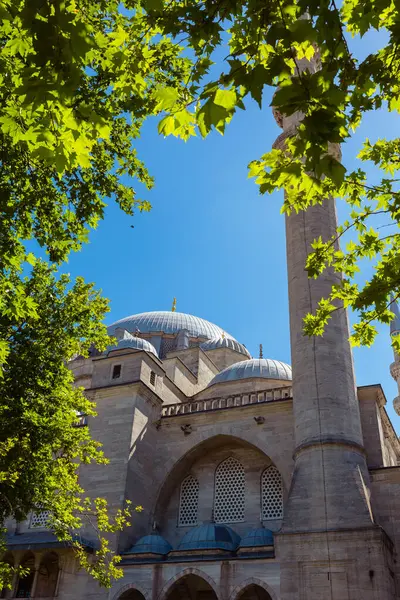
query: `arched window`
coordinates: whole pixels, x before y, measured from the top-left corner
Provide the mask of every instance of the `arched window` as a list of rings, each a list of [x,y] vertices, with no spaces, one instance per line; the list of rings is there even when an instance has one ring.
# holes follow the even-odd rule
[[[245,474],[243,466],[239,461],[230,456],[217,467],[215,475],[214,521],[217,523],[231,523],[244,521],[245,513]]]
[[[179,526],[192,526],[197,525],[198,509],[199,484],[197,479],[191,475],[189,475],[182,481],[180,491],[179,520],[178,519]]]
[[[283,491],[281,475],[275,466],[270,466],[263,471],[261,478],[261,506],[262,520],[266,520],[281,519],[283,516]]]
[[[59,569],[58,555],[52,552],[45,555],[42,559],[39,567],[36,586],[35,597],[42,598],[49,598],[54,596],[56,591]]]
[[[34,579],[35,571],[35,565],[34,556],[30,551],[23,559],[21,562],[20,567],[25,571],[25,575],[19,577],[18,579],[17,588],[15,596],[17,598],[27,598],[31,597],[31,592]]]

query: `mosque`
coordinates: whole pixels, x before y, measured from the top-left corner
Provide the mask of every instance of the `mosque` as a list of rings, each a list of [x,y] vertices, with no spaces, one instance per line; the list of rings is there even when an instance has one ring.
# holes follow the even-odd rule
[[[270,358],[252,358],[245,346],[221,328],[201,318],[173,311],[141,313],[116,322],[108,329],[117,341],[106,352],[72,362],[75,378],[97,405],[97,418],[82,417],[79,426],[89,426],[111,460],[110,465],[85,467],[81,473],[82,484],[88,493],[105,497],[112,508],[122,507],[126,498],[145,508],[134,516],[130,527],[111,540],[121,554],[124,577],[115,582],[111,591],[100,589],[86,573],[78,571],[70,550],[60,543],[46,527],[46,512],[38,512],[9,534],[9,547],[14,561],[32,568],[30,576],[14,580],[14,590],[7,597],[131,600],[198,600],[359,599],[399,599],[400,569],[396,559],[400,543],[400,444],[385,410],[386,399],[380,384],[358,388],[355,404],[330,425],[331,414],[309,418],[305,410],[315,410],[313,405],[295,410],[296,388],[290,365]],[[341,439],[354,410],[363,437],[355,449]],[[301,445],[296,441],[304,418],[310,439]],[[299,460],[305,460],[306,480],[298,490],[294,478],[302,476]],[[326,420],[325,441],[316,439],[315,434]],[[400,314],[395,306],[397,316],[391,328],[394,334],[400,327]],[[89,553],[94,549],[89,530],[84,535]],[[351,474],[343,476],[339,459],[347,464]],[[335,405],[339,400],[332,388],[328,403]],[[392,375],[400,375],[400,362],[393,362]],[[334,353],[326,355],[333,364],[341,360]],[[319,489],[322,467],[324,471],[324,490]]]
[[[316,231],[326,240],[336,231],[335,201],[329,199],[305,212],[286,217],[288,282],[291,349],[291,366],[273,358],[252,358],[241,340],[202,318],[174,311],[141,313],[121,319],[108,328],[117,341],[106,352],[70,363],[77,383],[97,405],[97,418],[82,416],[78,426],[89,427],[94,438],[102,442],[109,466],[84,466],[79,474],[86,493],[106,498],[112,510],[123,507],[127,498],[144,509],[133,517],[131,527],[111,537],[110,544],[122,557],[123,578],[114,582],[110,591],[99,587],[87,573],[78,569],[71,549],[58,541],[47,527],[46,512],[34,512],[25,523],[9,525],[7,559],[30,570],[27,576],[14,578],[12,592],[3,592],[3,598],[39,598],[72,600],[400,600],[400,443],[385,409],[386,399],[379,383],[356,388],[346,312],[338,309],[332,316],[323,337],[309,339],[303,335],[303,316],[315,308],[319,299],[328,294],[332,284],[340,283],[340,275],[329,270],[316,280],[309,280],[303,266]],[[275,145],[280,148],[295,129],[297,116],[275,115],[283,131]],[[95,552],[95,538],[89,530],[81,533],[88,554]],[[395,303],[391,334],[400,333],[400,313]],[[395,380],[400,383],[400,359],[397,355],[390,369]],[[399,399],[394,404],[400,414]]]

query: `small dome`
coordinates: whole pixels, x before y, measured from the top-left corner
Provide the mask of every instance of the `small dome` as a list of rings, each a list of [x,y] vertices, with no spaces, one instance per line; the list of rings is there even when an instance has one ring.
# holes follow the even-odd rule
[[[181,541],[178,547],[178,551],[187,550],[196,550],[203,549],[207,550],[216,549],[231,551],[235,551],[240,542],[240,538],[237,533],[227,526],[212,523],[201,525],[187,532]]]
[[[150,342],[146,340],[132,335],[127,331],[123,329],[116,328],[114,334],[117,339],[117,344],[109,346],[106,351],[107,356],[111,352],[115,350],[120,350],[126,348],[128,348],[141,351],[145,351],[153,354],[158,357],[157,351],[154,347]]]
[[[254,378],[260,378],[292,381],[292,371],[291,366],[280,361],[269,359],[252,359],[250,360],[242,361],[234,364],[224,369],[211,380],[208,387],[217,383]]]
[[[273,532],[268,529],[261,528],[257,528],[249,531],[242,539],[240,544],[240,548],[250,548],[264,546],[269,546],[274,544],[273,536]]]
[[[250,354],[246,347],[235,340],[231,338],[223,337],[218,337],[207,341],[201,344],[200,347],[203,351],[208,351],[220,348],[227,348],[251,358]]]
[[[144,554],[149,553],[162,555],[166,555],[172,550],[172,546],[161,536],[157,534],[153,534],[142,537],[138,540],[126,554]]]

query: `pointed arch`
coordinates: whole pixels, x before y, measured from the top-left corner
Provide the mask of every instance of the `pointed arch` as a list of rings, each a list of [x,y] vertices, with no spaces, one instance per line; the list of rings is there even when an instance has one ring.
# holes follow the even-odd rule
[[[230,596],[228,600],[240,600],[240,596],[246,591],[246,589],[253,585],[260,587],[266,591],[270,596],[272,600],[279,600],[277,593],[265,582],[260,579],[252,577],[242,582],[235,587]]]
[[[214,496],[214,521],[217,523],[231,523],[244,521],[245,515],[245,472],[242,463],[234,457],[230,456],[220,463],[217,467],[215,473]]]
[[[31,592],[33,584],[35,572],[35,561],[34,554],[29,550],[23,557],[20,563],[20,567],[27,570],[27,573],[23,576],[19,576],[17,581],[15,597],[30,597]]]
[[[185,437],[175,453],[166,459],[155,483],[157,487],[157,492],[154,497],[149,514],[148,524],[150,528],[154,522],[161,522],[172,493],[191,469],[194,463],[205,453],[233,444],[238,447],[251,448],[259,452],[265,456],[266,462],[276,464],[283,477],[285,488],[289,489],[291,474],[287,468],[287,462],[291,461],[291,451],[287,452],[287,461],[285,461],[285,456],[277,452],[277,444],[273,444],[268,438],[263,438],[261,443],[249,433],[240,431],[234,433],[230,430],[221,426],[221,431],[209,436],[205,439],[194,432],[189,436]],[[215,428],[220,428],[216,423]]]
[[[186,568],[170,579],[168,581],[164,586],[159,595],[157,600],[166,600],[174,585],[178,581],[189,575],[195,575],[200,578],[207,582],[212,589],[216,596],[217,600],[219,600],[220,597],[217,590],[217,586],[214,580],[209,576],[207,574],[196,568]]]
[[[181,482],[180,491],[179,511],[178,522],[178,526],[195,526],[198,522],[198,511],[199,489],[199,482],[194,476],[189,475]]]
[[[282,479],[279,470],[273,465],[269,465],[263,472],[261,476],[261,509],[262,521],[266,520],[283,519],[283,488]]]
[[[128,591],[130,590],[139,592],[145,599],[146,600],[150,600],[150,592],[142,587],[136,583],[129,583],[122,586],[111,598],[111,600],[121,600],[122,596]]]
[[[47,597],[49,598],[54,596],[56,592],[59,575],[59,559],[57,554],[53,552],[49,552],[43,556],[40,562],[37,578],[35,596],[40,597]]]

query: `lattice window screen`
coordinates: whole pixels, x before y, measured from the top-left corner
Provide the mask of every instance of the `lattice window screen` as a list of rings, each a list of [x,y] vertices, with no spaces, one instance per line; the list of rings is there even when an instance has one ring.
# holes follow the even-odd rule
[[[184,479],[181,484],[180,495],[179,518],[179,526],[192,526],[197,525],[198,502],[199,490],[199,484],[197,479],[190,475]]]
[[[243,466],[240,462],[232,457],[230,457],[217,466],[215,477],[214,521],[217,523],[231,523],[244,521],[245,513],[245,474]]]
[[[281,475],[275,466],[270,466],[262,472],[261,484],[262,506],[262,520],[281,519],[283,516],[283,492]]]
[[[34,512],[32,513],[29,527],[31,528],[40,527],[47,527],[50,514],[50,511],[46,510],[41,510],[43,511]]]
[[[168,352],[175,350],[176,346],[176,339],[174,338],[166,338],[162,340],[161,353],[161,357],[164,358]]]

